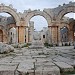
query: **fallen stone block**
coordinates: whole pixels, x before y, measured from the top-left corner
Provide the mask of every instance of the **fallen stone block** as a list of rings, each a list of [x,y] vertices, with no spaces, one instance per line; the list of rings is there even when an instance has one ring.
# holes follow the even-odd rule
[[[14,47],[10,46],[12,45],[5,44],[0,42],[0,53],[8,53],[14,51]]]

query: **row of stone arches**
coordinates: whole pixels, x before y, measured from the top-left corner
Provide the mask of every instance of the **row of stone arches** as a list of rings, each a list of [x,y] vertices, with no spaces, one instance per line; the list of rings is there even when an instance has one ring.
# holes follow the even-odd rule
[[[46,11],[34,10],[34,11],[30,11],[25,14],[24,17],[23,16],[20,17],[19,14],[15,11],[15,9],[10,6],[6,6],[2,4],[0,5],[0,13],[5,12],[9,14],[14,17],[15,21],[16,21],[16,33],[17,33],[17,40],[20,40],[18,42],[23,42],[24,40],[21,40],[21,38],[24,39],[24,38],[22,38],[23,36],[21,36],[21,33],[23,33],[24,30],[24,28],[26,28],[28,26],[29,21],[33,16],[40,15],[40,16],[43,16],[47,21],[49,29],[51,28],[51,26],[54,26],[54,27],[57,26],[57,29],[56,28],[58,35],[57,35],[58,39],[56,40],[58,42],[60,41],[60,38],[59,35],[61,35],[59,34],[59,29],[61,24],[61,20],[64,15],[71,12],[74,12],[75,13],[75,6],[74,6],[74,3],[71,3],[72,4],[64,5],[64,6],[62,6],[63,7],[63,9],[61,8],[61,10],[58,10],[58,13],[57,14],[53,14],[53,12],[46,12]],[[20,33],[21,27],[23,30]],[[52,13],[51,15],[49,14]],[[53,18],[55,18],[54,20]],[[25,27],[23,28],[23,27]],[[60,7],[59,7],[60,8]],[[57,9],[57,8],[56,8]],[[54,10],[54,9],[53,9]],[[50,27],[49,26],[50,26]],[[4,30],[5,30],[5,29]]]
[[[27,25],[29,21],[33,16],[39,15],[42,16],[47,20],[48,24],[49,25],[50,25],[53,19],[52,20],[53,17],[49,14],[46,12],[38,10],[33,10],[35,11],[31,11],[27,13],[24,17],[24,19]],[[9,14],[14,17],[14,18],[16,22],[16,26],[20,26],[20,21],[22,17],[20,18],[18,14],[15,10],[16,9],[9,7],[11,6],[6,6],[1,4],[0,7],[0,13],[5,12]],[[75,13],[75,8],[74,3],[72,6],[72,3],[70,7],[69,4],[67,8],[67,6],[61,10],[60,9],[56,16],[56,20],[60,21],[64,15],[71,12]],[[63,5],[63,7],[64,7],[64,6]]]

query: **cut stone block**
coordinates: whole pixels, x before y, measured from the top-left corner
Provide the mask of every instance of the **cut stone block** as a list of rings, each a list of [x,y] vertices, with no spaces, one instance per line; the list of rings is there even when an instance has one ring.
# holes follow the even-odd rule
[[[37,74],[35,75],[60,75],[60,71],[58,67],[56,66],[51,66],[47,67],[39,67],[37,68],[35,73]]]
[[[50,64],[48,63],[48,64],[45,64],[45,66],[40,65],[39,67],[37,65],[35,65],[35,75],[48,75],[49,74],[50,75],[51,74],[51,75],[60,75],[60,71],[58,67],[54,65],[53,63],[50,63]],[[18,66],[18,69],[17,69],[18,74],[25,75],[26,73],[29,73],[29,75],[34,75],[34,64],[29,62],[28,63],[20,63],[20,65]],[[46,65],[49,65],[49,66],[46,66]],[[35,63],[36,64],[36,63]]]
[[[73,66],[70,65],[66,63],[62,62],[54,62],[61,70],[62,72],[73,71],[74,70]]]
[[[15,75],[17,66],[19,65],[15,63],[3,63],[1,64],[0,62],[0,75]]]
[[[57,57],[52,60],[59,62],[64,62],[70,65],[75,66],[74,61],[73,59],[67,58],[60,56]]]
[[[32,70],[33,70],[34,66],[33,63],[27,62],[25,63],[20,63],[17,70],[18,74],[24,75],[28,72]],[[29,75],[30,75],[30,74],[29,73]]]

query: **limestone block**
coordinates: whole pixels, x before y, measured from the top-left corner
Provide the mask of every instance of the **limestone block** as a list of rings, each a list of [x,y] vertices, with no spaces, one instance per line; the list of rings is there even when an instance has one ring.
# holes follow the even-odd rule
[[[28,72],[29,73],[29,71],[31,71],[32,71],[34,67],[33,63],[29,62],[25,62],[27,63],[20,63],[17,70],[18,74],[24,75]],[[31,74],[33,72],[30,72]],[[30,74],[28,75],[32,75]]]
[[[14,51],[14,47],[10,46],[12,45],[3,44],[5,43],[0,43],[0,53],[8,53],[12,51]]]
[[[0,64],[0,75],[15,75],[16,67],[17,69],[17,64],[9,63],[4,63]]]
[[[42,66],[40,65],[39,67],[35,66],[35,75],[49,75],[47,74],[56,75],[60,75],[60,71],[58,67],[51,63],[52,64],[45,64],[50,66]],[[25,75],[27,73],[29,73],[29,75],[34,75],[34,64],[29,62],[27,63],[21,63],[18,68],[17,70],[18,74]],[[36,64],[36,63],[35,62],[35,64]],[[53,65],[53,66],[52,67],[52,65]]]
[[[46,67],[41,67],[41,66],[37,68],[36,71],[36,75],[60,75],[60,71],[58,67],[56,66],[48,66],[50,67],[46,66],[48,67],[44,66]]]
[[[64,72],[69,71],[73,71],[74,70],[73,66],[70,65],[66,63],[62,62],[54,62],[61,70],[62,72],[66,71]]]

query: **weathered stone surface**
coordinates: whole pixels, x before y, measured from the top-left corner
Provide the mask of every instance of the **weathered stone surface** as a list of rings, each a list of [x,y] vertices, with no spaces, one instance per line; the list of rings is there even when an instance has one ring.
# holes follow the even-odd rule
[[[73,66],[66,64],[68,63],[60,62],[54,62],[61,70],[61,71],[65,72],[63,71],[73,71],[74,70]]]
[[[7,68],[9,66],[9,63],[20,63],[20,64],[17,69],[16,74],[17,75],[21,74],[24,75],[25,75],[28,71],[30,75],[33,75],[34,73],[34,66],[33,62],[35,62],[35,66],[36,68],[35,72],[36,74],[34,75],[42,75],[43,72],[43,75],[47,75],[49,74],[53,75],[51,74],[55,75],[59,75],[60,71],[61,69],[64,73],[64,71],[71,71],[75,70],[73,69],[74,65],[73,68],[71,65],[75,64],[75,63],[74,59],[70,58],[73,57],[74,53],[74,49],[73,51],[71,46],[69,49],[69,45],[68,47],[55,47],[55,48],[53,47],[49,49],[43,48],[45,49],[39,49],[41,50],[37,49],[39,50],[33,49],[29,49],[25,48],[21,49],[21,50],[17,48],[17,49],[15,48],[14,52],[8,54],[10,54],[10,55],[0,59],[0,64],[2,65],[6,65],[8,64]],[[49,54],[49,56],[46,55],[48,52]],[[0,56],[3,55],[5,54],[0,54]],[[56,51],[57,53],[55,56]],[[45,54],[43,53],[45,52]],[[5,70],[4,68],[3,70]],[[9,69],[5,69],[7,70]],[[59,68],[60,70],[58,70]],[[46,52],[47,50],[47,53]],[[55,63],[56,62],[58,63]],[[58,68],[55,68],[56,67]]]
[[[15,63],[0,63],[0,75],[15,75],[17,66],[19,64]]]
[[[22,75],[27,73],[29,70],[33,70],[34,66],[33,63],[29,62],[25,62],[27,63],[20,63],[17,70],[18,72],[18,74],[22,74]]]
[[[33,40],[32,43],[32,45],[28,47],[31,49],[40,49],[44,48],[44,46],[41,41],[42,40],[40,40],[36,39],[38,40]]]
[[[46,56],[44,55],[38,55],[36,56],[32,56],[32,58],[46,58]]]
[[[0,43],[0,53],[8,53],[14,51],[14,47],[10,46],[12,45],[3,44],[5,43]]]
[[[67,58],[60,56],[58,56],[53,59],[53,60],[57,62],[59,61],[60,62],[64,62],[70,65],[74,66],[75,64],[74,65],[74,60],[69,58]]]
[[[60,75],[60,71],[58,67],[56,66],[47,66],[43,67],[40,67],[36,68],[36,75]]]
[[[42,64],[39,66],[36,65],[35,68],[35,74],[38,75],[43,75],[41,74],[46,75],[50,74],[53,75],[60,75],[60,71],[59,68],[54,65],[55,64],[49,63],[51,64],[47,64],[44,66],[42,66]],[[34,73],[34,64],[29,62],[27,63],[21,63],[18,67],[17,72],[18,70],[18,73],[23,75],[27,73],[28,71],[29,75],[33,75]],[[36,63],[35,62],[35,64],[36,64]]]

